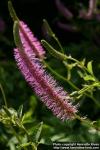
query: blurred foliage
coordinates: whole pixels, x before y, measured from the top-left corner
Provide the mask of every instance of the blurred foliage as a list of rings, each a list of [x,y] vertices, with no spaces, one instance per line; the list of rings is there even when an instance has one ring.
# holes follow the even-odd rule
[[[88,20],[77,17],[78,11],[83,8],[87,9],[88,5],[87,1],[82,2],[81,6],[79,1],[68,1],[62,0],[63,4],[67,7],[73,12],[74,16],[70,22],[66,20],[61,14],[62,13],[56,11],[56,6],[52,0],[52,8],[54,8],[54,15],[53,14],[53,10],[51,15],[55,17],[49,18],[51,11],[49,13],[46,18],[54,30],[61,43],[59,43],[58,39],[53,33],[53,37],[51,30],[47,28],[44,32],[44,24],[42,27],[44,39],[56,50],[69,57],[68,63],[63,62],[55,57],[52,53],[47,51],[45,65],[50,72],[59,82],[75,99],[75,103],[79,103],[79,113],[82,117],[86,116],[87,120],[90,122],[89,124],[85,122],[78,119],[62,122],[58,119],[42,104],[28,85],[24,79],[16,66],[13,56],[13,52],[14,44],[12,33],[12,22],[8,17],[6,12],[0,15],[0,19],[2,27],[0,31],[0,86],[2,87],[0,94],[0,149],[4,150],[29,149],[35,149],[37,146],[39,150],[47,150],[52,149],[52,142],[56,141],[59,142],[100,142],[100,109],[98,106],[88,95],[92,95],[100,106],[100,90],[99,86],[94,86],[88,91],[91,85],[95,84],[94,78],[96,78],[99,84],[100,76],[100,25],[100,21],[94,19]],[[58,27],[56,23],[59,19],[60,20],[67,24],[68,23],[74,24],[79,28],[78,32],[72,32],[64,30]],[[71,58],[74,58],[80,62],[84,63],[84,66],[88,69],[88,73],[83,71],[79,65],[78,71],[76,67],[76,62],[72,62]],[[75,89],[71,87],[69,83],[70,79],[72,83],[76,85],[80,89],[78,95],[77,94]],[[7,106],[5,106],[3,92],[2,94],[2,88],[3,89],[7,102]],[[34,20],[38,16],[34,16],[33,21],[37,25],[37,20]],[[7,6],[7,1],[1,2],[2,6],[6,3],[6,8]],[[36,32],[39,37],[38,28]],[[99,0],[98,2],[98,8],[100,7]],[[33,32],[36,28],[33,25]],[[39,19],[44,18],[42,15]],[[5,9],[8,13],[8,8]],[[30,25],[32,23],[28,20]],[[15,6],[17,3],[15,1]],[[19,12],[19,9],[16,11]],[[88,88],[85,87],[88,85]],[[22,3],[22,1],[18,3]]]

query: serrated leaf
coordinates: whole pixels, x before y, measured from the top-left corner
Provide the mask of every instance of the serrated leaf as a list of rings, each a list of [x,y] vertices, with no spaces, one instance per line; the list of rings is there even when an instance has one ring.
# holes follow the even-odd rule
[[[38,126],[36,136],[35,134],[35,139],[37,143],[38,141],[39,140],[42,129],[43,125],[43,122],[41,122]]]
[[[37,125],[33,127],[28,131],[31,136],[33,140],[33,142],[38,143],[42,129],[43,125],[43,122],[42,122]]]
[[[93,61],[89,61],[87,65],[87,68],[89,72],[93,75],[92,62]]]

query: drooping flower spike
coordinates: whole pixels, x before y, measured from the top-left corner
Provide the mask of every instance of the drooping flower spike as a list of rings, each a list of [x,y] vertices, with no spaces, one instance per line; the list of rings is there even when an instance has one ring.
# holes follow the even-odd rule
[[[38,96],[41,100],[53,113],[55,115],[62,120],[70,119],[74,117],[74,116],[77,111],[76,107],[71,104],[71,102],[69,102],[70,98],[67,92],[65,92],[63,88],[58,86],[57,82],[54,80],[52,76],[48,74],[40,63],[40,59],[36,58],[34,53],[31,47],[27,47],[22,44],[22,47],[18,45],[21,45],[21,40],[19,44],[17,44],[17,47],[19,48],[14,49],[14,53],[15,59],[20,70],[24,76],[26,80]],[[19,40],[20,40],[20,37],[18,37],[18,23],[17,21],[14,25],[15,35],[14,33],[15,42]],[[17,40],[16,39],[17,36]],[[19,31],[20,33],[20,30]]]

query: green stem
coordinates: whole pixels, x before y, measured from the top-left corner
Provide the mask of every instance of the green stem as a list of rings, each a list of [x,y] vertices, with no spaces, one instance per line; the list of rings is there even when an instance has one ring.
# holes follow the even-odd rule
[[[20,144],[22,144],[21,141],[21,140],[17,134],[14,128],[11,126],[11,128],[15,136]]]
[[[55,41],[56,41],[60,48],[62,53],[64,53],[64,52],[63,48],[59,40],[53,32],[47,21],[48,20],[43,19],[43,25],[47,32],[49,36],[53,37]]]
[[[79,115],[75,114],[75,119],[77,119],[82,122],[88,125],[89,126],[93,127],[94,128],[99,131],[100,131],[100,128],[94,125],[94,122],[96,121],[92,121],[91,123],[91,121],[81,117]]]
[[[68,59],[73,61],[80,65],[82,69],[86,72],[86,71],[90,74],[90,73],[87,68],[87,67],[82,64],[81,62],[76,59],[72,57],[69,57],[65,55],[66,56],[66,60],[63,61],[69,60]],[[99,82],[98,81],[92,73],[91,75],[94,77],[95,81]]]
[[[64,53],[63,47],[62,46],[58,39],[55,35],[54,33],[53,35],[52,35],[55,40],[58,44],[60,48],[62,53]]]
[[[23,130],[26,134],[29,140],[30,140],[30,137],[27,131],[23,125],[22,124],[22,128]]]
[[[22,144],[21,140],[17,134],[14,128],[13,127],[12,125],[11,128],[14,134],[18,141],[20,145]],[[27,150],[27,148],[23,147],[24,150]]]
[[[33,144],[31,144],[32,150],[37,150],[37,147]]]
[[[63,80],[64,81],[65,81],[72,87],[74,88],[72,89],[79,90],[79,88],[70,81],[66,79],[68,78],[66,78],[59,74],[55,71],[43,60],[44,61],[42,61],[45,66],[55,75],[59,78]]]
[[[31,140],[31,139],[27,131],[23,125],[22,124],[22,128],[26,134],[29,140],[30,142]],[[31,144],[30,144],[32,148],[32,150],[37,150],[37,148],[33,143]]]
[[[59,74],[55,71],[43,60],[44,61],[42,61],[45,66],[55,75],[60,79],[62,79],[62,80],[67,82],[72,88],[78,91],[80,90],[77,86],[72,83],[71,81],[67,80],[68,79]],[[92,99],[97,106],[98,107],[100,108],[100,105],[98,101],[96,101],[96,99],[92,96],[86,93],[83,94],[85,95]]]
[[[6,97],[2,86],[0,82],[0,87],[4,101],[6,107],[8,107]]]

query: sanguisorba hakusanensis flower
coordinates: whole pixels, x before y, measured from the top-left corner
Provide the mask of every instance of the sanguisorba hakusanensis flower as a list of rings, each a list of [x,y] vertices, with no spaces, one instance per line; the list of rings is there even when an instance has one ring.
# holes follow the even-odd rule
[[[39,51],[39,49],[38,45],[36,48],[37,39],[33,41],[32,39],[32,45],[34,45],[34,48],[32,47],[27,44],[27,38],[26,38],[20,29],[20,24],[19,26],[19,35],[22,42],[23,48],[22,50],[20,47],[14,49],[14,53],[15,59],[20,70],[25,78],[25,79],[29,84],[41,100],[53,113],[55,115],[62,120],[72,119],[77,111],[76,106],[73,106],[71,102],[70,101],[70,97],[66,91],[61,87],[60,87],[51,75],[46,72],[44,68],[40,62],[40,59],[36,57],[36,55],[34,49],[35,48],[38,52],[41,50],[41,46]],[[27,34],[27,36],[29,35],[28,32],[30,30],[25,30],[26,34],[25,35]]]

